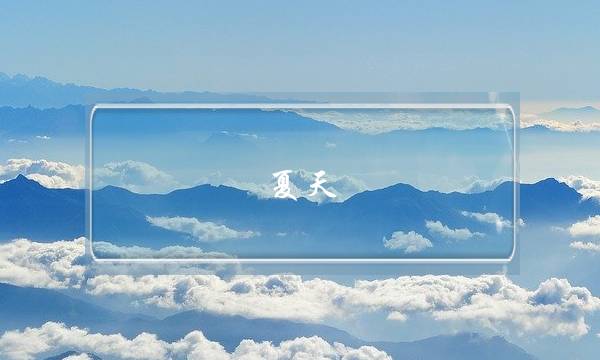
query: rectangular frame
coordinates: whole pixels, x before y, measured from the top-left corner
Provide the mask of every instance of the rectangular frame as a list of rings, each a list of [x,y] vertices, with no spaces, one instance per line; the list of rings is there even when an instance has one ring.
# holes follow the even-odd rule
[[[97,258],[93,252],[92,218],[93,198],[93,120],[96,111],[104,109],[171,109],[175,110],[190,109],[261,109],[278,110],[301,109],[439,109],[475,109],[506,110],[511,113],[513,125],[512,137],[513,145],[512,149],[513,197],[513,225],[519,218],[519,141],[518,132],[520,127],[518,118],[511,104],[507,103],[349,103],[300,103],[157,103],[145,104],[127,103],[105,103],[97,104],[92,107],[88,121],[88,132],[86,180],[87,187],[86,202],[86,224],[87,238],[86,251],[96,263],[152,263],[167,264],[171,263],[208,264],[490,264],[507,265],[514,259],[517,249],[517,240],[518,226],[514,225],[512,229],[513,235],[513,245],[511,255],[506,258],[410,258],[293,258],[185,258],[162,259],[152,258]]]

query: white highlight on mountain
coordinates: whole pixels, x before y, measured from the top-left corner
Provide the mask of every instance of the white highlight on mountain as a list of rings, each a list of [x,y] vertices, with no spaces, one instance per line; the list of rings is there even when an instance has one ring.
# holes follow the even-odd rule
[[[427,220],[425,224],[430,233],[439,235],[446,238],[456,240],[466,240],[470,239],[474,237],[484,237],[485,234],[478,232],[471,232],[468,228],[452,229],[442,223],[443,222],[437,221]]]
[[[256,342],[252,340],[243,340],[231,354],[219,343],[207,339],[201,331],[192,331],[180,340],[171,343],[161,340],[154,334],[143,333],[130,340],[120,334],[105,335],[98,333],[91,333],[87,330],[76,327],[68,327],[63,324],[48,321],[39,328],[29,328],[5,332],[0,338],[0,358],[10,360],[31,360],[66,351],[74,351],[92,353],[101,357],[134,360],[181,360],[185,359],[204,360],[276,359],[281,360],[305,359],[374,360],[391,360],[390,356],[372,346],[362,346],[358,348],[352,348],[339,343],[331,344],[319,337],[301,337],[281,342],[278,346],[268,342]]]
[[[10,180],[21,174],[32,180],[33,180],[48,188],[73,188],[77,189],[84,186],[85,172],[83,165],[72,165],[62,162],[49,161],[44,159],[36,160],[21,158],[19,159],[8,159],[5,165],[0,165],[0,183]]]
[[[146,217],[147,221],[153,225],[161,228],[186,234],[201,242],[214,242],[233,239],[244,239],[259,236],[260,232],[248,231],[240,231],[232,229],[224,225],[220,225],[209,221],[200,221],[199,219],[190,217]]]
[[[426,238],[420,234],[414,231],[410,231],[406,233],[402,231],[397,231],[392,233],[391,237],[389,239],[384,237],[383,240],[384,247],[385,247],[391,250],[402,250],[406,253],[414,253],[422,251],[433,246],[430,240]]]

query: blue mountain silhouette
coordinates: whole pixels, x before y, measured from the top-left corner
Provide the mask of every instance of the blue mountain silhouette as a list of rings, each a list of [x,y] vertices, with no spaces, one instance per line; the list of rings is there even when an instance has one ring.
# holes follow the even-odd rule
[[[160,195],[137,194],[121,188],[110,186],[94,192],[94,240],[111,242],[120,245],[135,245],[156,248],[177,244],[191,246],[198,244],[187,235],[154,226],[147,221],[147,216],[190,217],[222,224],[237,230],[250,230],[260,232],[261,236],[243,241],[233,240],[200,244],[204,250],[226,252],[242,256],[264,256],[267,248],[267,254],[289,256],[290,248],[300,256],[313,256],[317,247],[323,256],[340,254],[340,247],[345,247],[345,256],[364,254],[387,256],[391,252],[381,246],[382,238],[396,231],[415,231],[428,236],[438,249],[446,247],[452,251],[486,251],[486,246],[505,246],[509,252],[509,241],[491,241],[495,239],[507,239],[505,234],[496,234],[491,226],[463,216],[461,212],[494,212],[507,219],[512,219],[512,183],[506,182],[492,191],[475,194],[424,192],[406,184],[397,184],[386,188],[359,193],[342,203],[317,204],[302,198],[296,202],[277,199],[260,199],[248,192],[231,187],[204,185]],[[23,237],[44,241],[73,238],[84,235],[85,190],[61,189],[47,189],[32,180],[20,176],[0,185],[0,236],[5,239]],[[553,179],[547,179],[537,183],[521,185],[521,216],[528,223],[543,222],[561,226],[600,213],[600,204],[594,200],[585,200],[573,189]],[[492,245],[480,240],[477,247],[445,241],[427,233],[424,220],[440,221],[451,228],[467,227],[473,231],[485,232]],[[284,232],[288,235],[283,237],[275,236]],[[488,248],[497,252],[499,248]]]

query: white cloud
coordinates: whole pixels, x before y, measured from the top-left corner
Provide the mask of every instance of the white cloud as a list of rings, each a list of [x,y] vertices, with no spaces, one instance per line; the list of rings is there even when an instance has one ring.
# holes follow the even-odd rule
[[[77,260],[83,255],[83,237],[72,241],[60,241],[52,243],[38,243],[23,239],[17,239],[5,244],[0,244],[0,281],[20,286],[55,288],[80,287],[86,269],[83,265],[77,264]]]
[[[384,237],[383,242],[385,247],[392,250],[404,250],[405,253],[413,253],[422,251],[433,246],[430,240],[417,233],[413,231],[406,233],[402,231],[397,231],[393,233],[389,239]]]
[[[62,162],[57,162],[45,160],[17,159],[9,159],[5,165],[0,165],[0,183],[12,179],[21,174],[28,178],[36,181],[42,185],[49,188],[81,188],[84,184],[84,167],[81,165],[72,165]]]
[[[463,216],[472,218],[480,222],[494,225],[498,233],[502,232],[506,228],[512,227],[512,223],[508,220],[499,215],[500,214],[490,212],[486,213],[480,213],[474,212],[462,211],[461,213]],[[524,226],[524,221],[522,223]]]
[[[589,242],[575,241],[570,244],[571,249],[572,248],[578,250],[586,251],[591,252],[600,253],[600,244],[595,242]]]
[[[441,322],[449,322],[468,330],[489,329],[502,333],[514,333],[525,336],[560,336],[579,337],[588,333],[587,316],[600,310],[600,298],[593,296],[587,288],[571,286],[567,280],[552,278],[543,282],[535,289],[529,290],[514,283],[504,275],[487,275],[476,277],[441,275],[405,276],[385,280],[357,281],[352,285],[344,285],[328,280],[316,278],[305,280],[296,275],[245,276],[239,275],[224,279],[215,275],[94,275],[86,272],[83,266],[79,264],[83,250],[82,239],[46,244],[41,244],[22,239],[0,246],[0,281],[18,285],[57,288],[82,287],[89,296],[108,297],[119,296],[137,306],[156,307],[173,310],[198,310],[227,315],[240,315],[251,318],[269,318],[316,322],[323,322],[329,319],[346,318],[363,313],[378,311],[387,313],[389,321],[407,321],[411,316],[420,314]],[[40,344],[31,341],[25,349],[35,349]]]
[[[572,224],[568,229],[571,236],[576,237],[600,237],[600,215],[596,215],[588,218],[589,219]]]
[[[600,201],[600,181],[595,181],[583,176],[579,176],[571,175],[572,176],[563,177],[559,178],[559,181],[563,182],[581,194],[584,200],[588,199],[593,198]]]
[[[50,140],[51,138],[50,136],[44,135],[38,135],[37,134],[36,139],[43,140]]]
[[[249,231],[237,231],[226,226],[207,221],[201,221],[196,218],[182,217],[147,217],[147,221],[153,225],[159,227],[169,230],[179,232],[190,235],[195,239],[202,242],[213,242],[231,239],[245,239],[261,235],[259,232]]]
[[[456,130],[463,130],[481,128],[504,129],[512,126],[512,120],[507,112],[491,110],[445,110],[441,109],[425,110],[378,109],[366,110],[320,110],[303,109],[296,111],[299,115],[321,121],[333,124],[341,128],[369,134],[379,134],[397,130],[420,130],[434,128],[442,128]]]
[[[145,162],[127,160],[120,162],[111,162],[106,164],[102,167],[94,170],[94,188],[99,188],[109,185],[121,187],[137,193],[162,193],[172,191],[181,185],[170,175]]]
[[[555,120],[544,118],[534,114],[521,114],[521,128],[527,128],[535,126],[541,126],[554,131],[563,132],[591,132],[600,131],[600,123],[594,122],[570,121],[572,122]]]
[[[195,309],[217,313],[250,317],[275,318],[316,322],[331,318],[344,318],[364,312],[383,311],[388,313],[388,319],[404,321],[412,314],[426,314],[438,321],[451,322],[468,329],[480,328],[489,329],[502,333],[514,333],[531,336],[563,336],[578,337],[588,333],[589,327],[585,322],[585,315],[600,310],[600,299],[594,296],[585,288],[571,286],[567,280],[553,278],[541,283],[538,288],[532,291],[520,287],[502,275],[491,275],[472,278],[442,275],[408,276],[391,279],[368,281],[358,281],[352,286],[346,286],[318,278],[304,281],[299,276],[289,275],[255,276],[237,276],[227,281],[211,275],[187,276],[144,276],[137,278],[124,275],[116,276],[100,275],[88,281],[88,291],[95,296],[131,295],[134,301],[172,309]]]
[[[85,353],[80,353],[82,354],[70,355],[68,356],[63,359],[64,360],[92,360],[92,359],[89,355]]]
[[[138,359],[151,360],[222,360],[267,359],[290,360],[299,359],[380,360],[392,360],[386,353],[370,346],[364,346],[356,349],[337,343],[331,344],[319,337],[302,337],[284,341],[277,345],[267,342],[256,342],[252,340],[243,340],[232,353],[227,352],[221,344],[208,340],[201,331],[192,331],[183,338],[171,343],[160,340],[153,334],[143,333],[130,340],[119,334],[104,335],[75,327],[67,327],[61,323],[48,322],[38,328],[27,328],[23,330],[7,331],[0,338],[0,355],[6,360],[29,360],[67,350],[93,353],[101,357],[134,360]]]
[[[138,246],[118,246],[108,242],[100,242],[94,241],[93,246],[94,254],[98,257],[115,259],[116,258],[122,258],[129,259],[133,258],[142,259],[181,259],[185,258],[189,259],[210,258],[223,258],[230,257],[226,254],[217,252],[205,252],[200,248],[196,247],[174,246],[168,246],[157,250]]]
[[[490,191],[495,189],[501,184],[507,181],[513,180],[509,177],[502,177],[495,179],[489,180],[485,180],[477,178],[470,178],[469,181],[470,181],[462,190],[462,192],[470,194],[475,193],[481,193],[486,191]]]
[[[441,235],[443,237],[456,240],[465,240],[470,239],[474,237],[482,237],[486,235],[479,232],[471,232],[468,228],[452,229],[438,221],[427,220],[425,224],[430,233],[435,234]]]

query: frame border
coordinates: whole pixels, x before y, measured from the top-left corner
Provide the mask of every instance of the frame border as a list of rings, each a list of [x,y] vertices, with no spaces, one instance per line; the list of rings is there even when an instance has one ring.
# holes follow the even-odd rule
[[[98,103],[93,106],[88,119],[87,170],[86,208],[87,212],[86,221],[87,243],[86,250],[95,263],[114,263],[195,264],[491,264],[508,265],[516,255],[519,212],[519,143],[518,138],[519,122],[512,105],[507,103],[351,103],[300,103],[158,103],[144,104],[134,103]],[[200,258],[196,259],[192,258],[97,258],[93,251],[93,223],[92,219],[93,197],[93,121],[96,111],[104,109],[171,109],[175,110],[188,109],[265,109],[272,110],[315,109],[454,109],[474,109],[507,110],[511,113],[513,128],[512,132],[513,212],[513,244],[511,253],[508,258],[369,258]]]

